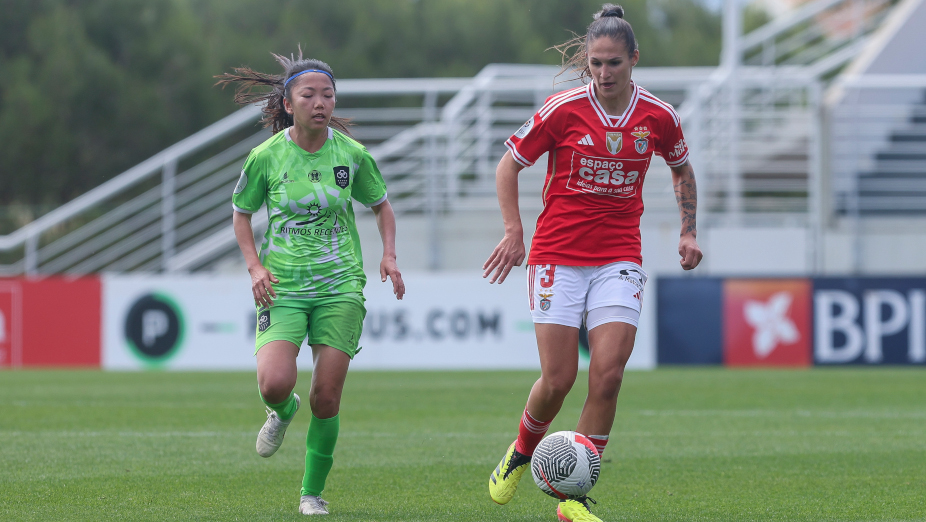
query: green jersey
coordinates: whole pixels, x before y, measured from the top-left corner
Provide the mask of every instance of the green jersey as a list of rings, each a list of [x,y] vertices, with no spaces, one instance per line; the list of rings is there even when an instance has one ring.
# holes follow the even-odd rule
[[[322,148],[314,153],[307,152],[292,141],[288,129],[273,136],[251,151],[245,163],[233,196],[233,207],[237,212],[252,214],[266,203],[269,219],[269,224],[260,249],[260,261],[280,282],[274,285],[278,298],[304,299],[349,294],[360,296],[366,281],[362,266],[362,257],[352,204],[352,198],[367,206],[377,205],[386,200],[386,186],[374,160],[364,146],[342,133],[328,128],[328,138]]]

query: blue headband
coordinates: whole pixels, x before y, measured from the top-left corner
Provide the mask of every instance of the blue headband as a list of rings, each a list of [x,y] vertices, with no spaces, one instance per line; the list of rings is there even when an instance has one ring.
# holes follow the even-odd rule
[[[328,72],[323,70],[317,69],[308,69],[295,74],[288,79],[284,83],[283,90],[285,90],[288,84],[294,79],[302,75],[307,73],[314,72],[322,73],[326,75],[334,82],[334,77]]]

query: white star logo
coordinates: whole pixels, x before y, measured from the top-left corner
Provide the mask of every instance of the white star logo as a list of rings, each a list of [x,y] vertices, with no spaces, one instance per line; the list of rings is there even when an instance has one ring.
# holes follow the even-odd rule
[[[761,359],[766,357],[780,344],[790,344],[799,340],[800,335],[794,323],[789,319],[787,315],[794,297],[789,292],[778,292],[770,297],[767,303],[756,301],[746,301],[744,308],[744,315],[747,323],[755,329],[752,340],[754,353]]]

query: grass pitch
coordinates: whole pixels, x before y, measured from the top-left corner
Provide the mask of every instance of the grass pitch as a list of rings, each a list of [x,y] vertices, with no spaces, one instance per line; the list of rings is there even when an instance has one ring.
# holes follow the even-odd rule
[[[719,369],[664,369],[627,374],[600,481],[590,494],[599,502],[593,511],[604,520],[726,521],[753,520],[823,521],[926,520],[926,371],[909,369],[820,369],[805,371],[735,371]],[[262,460],[254,450],[255,435],[265,419],[252,373],[111,373],[72,371],[0,371],[0,520],[297,520],[309,409],[299,412],[279,453]],[[527,474],[516,497],[508,506],[496,506],[487,494],[487,478],[516,434],[518,419],[536,372],[481,372],[407,373],[351,372],[343,399],[341,434],[325,496],[331,503],[330,521],[555,521],[555,501],[540,493]],[[584,395],[583,374],[550,431],[574,428]],[[296,390],[307,400],[308,375],[302,375]]]

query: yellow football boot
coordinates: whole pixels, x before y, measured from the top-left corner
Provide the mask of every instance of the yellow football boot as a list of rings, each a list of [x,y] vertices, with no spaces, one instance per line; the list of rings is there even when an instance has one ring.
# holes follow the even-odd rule
[[[587,497],[581,497],[577,499],[562,500],[559,504],[557,510],[558,519],[563,522],[603,522],[602,520],[591,513],[587,503],[590,501],[595,504],[595,501]]]
[[[489,485],[489,490],[492,500],[499,504],[506,504],[512,499],[517,489],[519,481],[524,473],[529,467],[530,461],[530,457],[518,453],[515,449],[515,441],[509,447],[500,463],[490,476]]]

